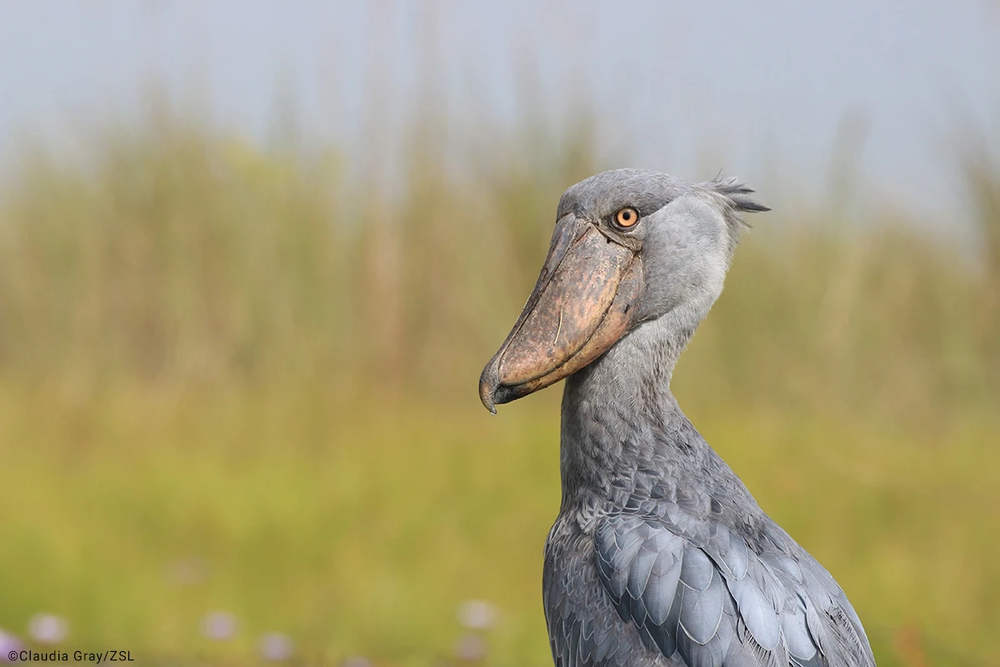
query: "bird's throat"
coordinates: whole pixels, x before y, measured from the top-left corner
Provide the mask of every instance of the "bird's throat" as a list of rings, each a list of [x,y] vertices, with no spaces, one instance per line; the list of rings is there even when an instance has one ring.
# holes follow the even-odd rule
[[[686,457],[685,451],[672,452],[669,433],[678,422],[686,420],[670,390],[670,382],[675,364],[704,314],[677,312],[642,325],[623,338],[602,357],[567,380],[562,403],[561,447],[561,468],[564,506],[586,499],[606,500],[614,503],[625,502],[617,496],[627,495],[633,484],[636,470],[659,466],[664,457]]]

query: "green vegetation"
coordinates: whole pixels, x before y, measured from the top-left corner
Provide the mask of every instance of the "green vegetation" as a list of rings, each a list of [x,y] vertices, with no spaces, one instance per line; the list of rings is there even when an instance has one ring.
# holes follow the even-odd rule
[[[567,185],[608,165],[592,152],[584,129],[557,140],[503,137],[449,161],[427,148],[434,132],[418,133],[394,196],[353,173],[334,155],[269,153],[168,116],[133,130],[99,136],[85,166],[69,167],[40,155],[24,156],[0,191],[0,581],[0,628],[23,635],[31,614],[48,610],[68,619],[70,648],[126,648],[147,661],[192,658],[233,665],[251,660],[262,632],[285,631],[308,662],[362,654],[380,665],[447,664],[462,633],[454,612],[463,599],[484,598],[498,606],[499,622],[488,634],[489,665],[550,665],[540,602],[541,547],[558,506],[558,388],[487,415],[474,391],[479,371],[507,331],[538,273],[558,196]],[[973,251],[931,236],[901,217],[873,217],[860,226],[761,194],[777,212],[755,218],[735,261],[726,292],[677,368],[675,392],[693,420],[754,491],[762,505],[839,578],[865,621],[881,665],[971,665],[1000,663],[1000,496],[996,474],[1000,461],[1000,168],[979,154],[963,163],[980,229]],[[242,626],[232,642],[209,642],[197,629],[206,611],[230,610]]]

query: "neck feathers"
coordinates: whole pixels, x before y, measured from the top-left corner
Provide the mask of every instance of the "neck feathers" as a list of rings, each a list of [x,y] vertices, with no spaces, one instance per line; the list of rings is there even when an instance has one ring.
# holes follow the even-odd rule
[[[608,498],[631,489],[637,469],[664,468],[664,459],[674,460],[690,455],[688,443],[676,452],[673,435],[679,427],[690,427],[670,391],[671,376],[677,360],[712,303],[699,304],[695,301],[675,309],[656,320],[640,325],[595,362],[568,378],[562,405],[561,460],[564,503],[577,499],[582,494]]]

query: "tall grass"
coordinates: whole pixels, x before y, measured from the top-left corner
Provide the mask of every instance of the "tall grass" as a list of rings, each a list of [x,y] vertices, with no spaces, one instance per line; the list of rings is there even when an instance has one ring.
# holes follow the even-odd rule
[[[484,355],[501,336],[533,282],[551,230],[554,205],[565,186],[603,167],[583,133],[560,145],[534,146],[530,161],[503,139],[458,171],[428,149],[415,151],[398,198],[350,178],[336,153],[306,160],[291,154],[266,154],[233,137],[216,136],[187,121],[161,118],[139,129],[109,133],[87,170],[39,158],[5,189],[0,228],[0,373],[35,380],[126,378],[163,382],[299,376],[466,391]],[[902,219],[871,219],[863,234],[818,211],[783,220],[782,202],[771,202],[778,212],[755,220],[737,256],[725,295],[686,361],[696,377],[709,364],[707,388],[718,392],[720,378],[735,396],[762,398],[773,392],[794,391],[810,403],[848,400],[850,409],[872,405],[875,412],[936,414],[954,404],[995,399],[1000,381],[996,277],[1000,243],[996,173],[983,161],[966,164],[967,181],[979,205],[979,254],[917,232]]]
[[[169,115],[102,135],[84,168],[39,155],[23,160],[0,197],[0,436],[1,628],[18,630],[35,611],[50,609],[68,616],[78,643],[125,643],[146,656],[247,656],[256,632],[280,628],[294,635],[304,656],[367,654],[386,664],[426,664],[449,655],[458,633],[452,610],[465,597],[487,597],[500,606],[502,620],[491,636],[491,665],[544,665],[548,660],[538,593],[541,545],[558,500],[556,390],[487,418],[474,389],[479,370],[505,334],[537,275],[563,188],[608,165],[585,130],[555,136],[542,128],[482,141],[466,154],[444,156],[418,127],[397,188],[367,181],[338,154],[269,153],[194,122]],[[991,664],[1000,661],[1000,571],[991,555],[1000,546],[996,476],[1000,391],[1000,169],[970,156],[962,172],[978,205],[978,248],[959,248],[898,218],[876,218],[848,227],[830,213],[763,197],[777,212],[753,219],[722,298],[679,365],[674,390],[693,419],[755,491],[764,506],[835,573],[867,622],[882,664]],[[246,629],[232,645],[212,646],[197,635],[198,617],[215,606],[233,609]],[[207,564],[206,580],[179,586],[165,571],[191,557]]]

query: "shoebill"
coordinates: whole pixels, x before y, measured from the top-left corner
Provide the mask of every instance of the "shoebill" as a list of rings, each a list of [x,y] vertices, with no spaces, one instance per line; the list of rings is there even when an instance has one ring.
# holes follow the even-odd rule
[[[569,188],[559,201],[553,238],[538,281],[508,337],[482,372],[479,395],[489,411],[566,378],[561,411],[562,506],[545,544],[543,602],[554,662],[559,667],[636,666],[870,666],[876,663],[857,614],[832,576],[758,506],[748,489],[684,416],[669,388],[672,372],[680,353],[719,296],[742,226],[741,213],[769,210],[751,197],[753,190],[731,179],[692,184],[658,172],[625,169],[600,173]]]

